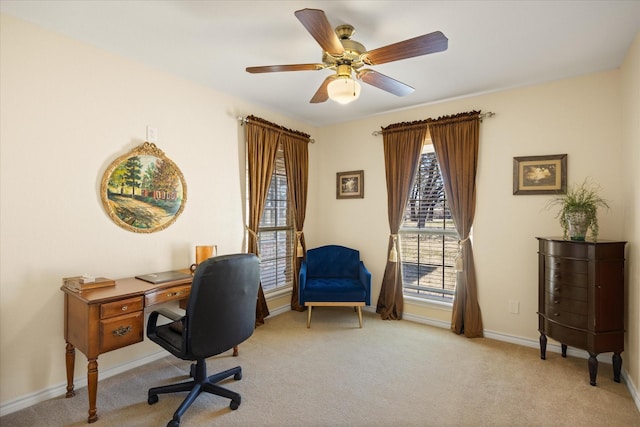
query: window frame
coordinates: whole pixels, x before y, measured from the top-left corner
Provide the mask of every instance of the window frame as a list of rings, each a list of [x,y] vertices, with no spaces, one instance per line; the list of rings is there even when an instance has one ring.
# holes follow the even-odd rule
[[[293,256],[295,248],[295,232],[288,188],[288,178],[284,158],[284,152],[281,144],[279,144],[276,156],[276,164],[272,173],[264,208],[257,232],[257,238],[258,252],[261,259],[260,273],[263,290],[266,295],[281,291],[291,290],[293,286],[293,271],[295,267],[293,260]],[[275,246],[263,247],[263,234],[276,232]],[[278,213],[280,209],[279,205],[283,201],[285,205],[285,225],[278,225]],[[279,255],[280,249],[278,236],[279,232],[285,232],[284,255]],[[265,275],[264,270],[271,261],[275,261],[276,272],[272,275]],[[274,212],[274,223],[263,226],[266,214],[267,216],[270,208]],[[276,197],[281,193],[276,189],[272,189],[273,184],[285,186],[286,199]],[[279,265],[278,260],[285,260],[283,281],[280,280]],[[274,252],[275,256],[265,259],[263,254]],[[283,182],[278,183],[276,178],[280,178]],[[275,286],[272,280],[265,279],[275,278]],[[275,197],[271,198],[272,193]],[[274,250],[269,251],[270,247]]]
[[[402,278],[403,296],[417,301],[434,302],[452,306],[457,284],[457,273],[455,267],[455,256],[458,252],[459,235],[454,224],[452,228],[447,228],[447,224],[453,224],[453,220],[446,199],[446,195],[443,187],[441,200],[447,206],[445,216],[442,223],[444,227],[430,227],[404,226],[409,204],[411,200],[411,195],[415,193],[416,186],[420,184],[417,181],[424,155],[435,152],[430,142],[425,144],[420,154],[420,158],[411,188],[409,197],[403,213],[403,220],[398,231],[399,245],[402,263],[406,262],[405,249],[404,244],[408,244],[408,236],[414,236],[417,240],[418,252],[416,256],[418,269],[422,266],[442,268],[440,286],[436,287],[419,284],[420,277],[417,284],[409,283],[405,281],[404,267],[402,265]],[[420,241],[423,236],[434,236],[442,238],[442,249],[441,263],[435,264],[420,263]],[[456,242],[455,250],[446,250],[447,239],[452,239]],[[438,171],[442,182],[444,179],[438,165]],[[447,281],[447,274],[452,278]]]

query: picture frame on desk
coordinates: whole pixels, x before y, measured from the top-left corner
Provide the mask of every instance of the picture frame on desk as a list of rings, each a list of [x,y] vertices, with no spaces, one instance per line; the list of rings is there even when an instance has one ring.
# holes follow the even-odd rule
[[[183,174],[174,162],[170,159],[153,143],[146,142],[121,156],[111,163],[104,173],[101,183],[101,198],[104,209],[115,224],[129,231],[140,233],[150,233],[162,230],[173,224],[183,211],[187,200],[187,187]]]

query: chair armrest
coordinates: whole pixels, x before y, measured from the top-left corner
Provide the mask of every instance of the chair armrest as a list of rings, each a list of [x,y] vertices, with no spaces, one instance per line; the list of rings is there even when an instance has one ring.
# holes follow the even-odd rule
[[[161,315],[164,317],[169,319],[175,322],[181,320],[185,317],[165,308],[159,308],[152,312],[149,316],[147,326],[147,337],[150,334],[155,334],[158,325],[157,324],[158,317]]]
[[[302,260],[300,269],[299,273],[298,292],[299,305],[304,306],[304,294],[303,292],[306,286],[307,270],[307,265],[306,260]]]
[[[365,288],[366,294],[366,299],[365,303],[369,306],[371,303],[371,274],[365,266],[361,260],[359,266],[359,280]]]

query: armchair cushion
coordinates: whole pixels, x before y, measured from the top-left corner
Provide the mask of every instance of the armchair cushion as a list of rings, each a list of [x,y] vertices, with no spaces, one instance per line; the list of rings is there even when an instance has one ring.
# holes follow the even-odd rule
[[[345,277],[343,278],[315,278],[307,281],[307,285],[305,288],[305,301],[340,302],[364,302],[366,299],[366,292],[365,287],[361,284],[359,280]]]

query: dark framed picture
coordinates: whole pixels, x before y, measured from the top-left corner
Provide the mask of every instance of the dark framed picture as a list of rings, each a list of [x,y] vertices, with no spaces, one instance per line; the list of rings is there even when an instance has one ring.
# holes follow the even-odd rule
[[[560,154],[556,155],[531,156],[523,157],[514,157],[513,164],[513,195],[533,194],[561,194],[566,193],[567,183],[567,154]]]
[[[336,198],[339,199],[360,198],[364,198],[364,173],[363,169],[358,171],[340,172],[336,173]]]
[[[164,229],[173,223],[183,211],[186,203],[187,191],[185,179],[178,167],[154,144],[146,142],[128,153],[119,157],[106,169],[101,182],[101,197],[104,208],[112,220],[119,226],[130,231],[142,233],[150,233]]]

